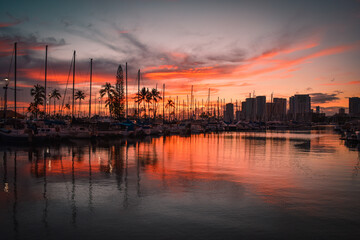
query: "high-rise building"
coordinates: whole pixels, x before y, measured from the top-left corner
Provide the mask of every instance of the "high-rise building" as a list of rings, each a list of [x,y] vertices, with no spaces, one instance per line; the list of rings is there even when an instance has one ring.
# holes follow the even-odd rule
[[[289,114],[291,119],[297,121],[311,121],[311,97],[307,94],[298,94],[289,98],[290,102]]]
[[[345,114],[345,109],[343,108],[339,108],[339,112],[338,113],[339,115],[344,116]]]
[[[292,95],[289,99],[289,110],[288,112],[291,119],[292,119],[293,115],[294,115],[295,107],[295,97],[293,96]]]
[[[246,120],[246,101],[242,101],[244,102],[241,102],[241,118],[239,119],[243,120]]]
[[[286,119],[286,112],[287,100],[284,98],[274,98],[273,101],[272,118],[273,120],[280,121],[285,121]]]
[[[246,98],[245,115],[245,119],[248,121],[255,121],[256,117],[256,99],[254,98]]]
[[[273,119],[274,103],[270,102],[267,102],[266,105],[266,120],[268,121],[272,121]]]
[[[232,123],[234,120],[234,104],[232,103],[227,103],[226,105],[226,109],[224,115],[225,115],[224,117],[224,121],[228,123]]]
[[[236,121],[240,121],[242,118],[242,112],[238,110],[239,111],[235,111],[235,119]]]
[[[360,116],[360,98],[358,97],[353,97],[349,98],[349,115],[353,117],[354,116]]]
[[[265,121],[266,113],[266,96],[257,96],[256,99],[256,120],[261,121]]]

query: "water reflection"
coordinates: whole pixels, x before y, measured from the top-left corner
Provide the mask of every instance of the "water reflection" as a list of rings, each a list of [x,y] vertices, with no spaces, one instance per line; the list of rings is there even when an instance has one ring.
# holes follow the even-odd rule
[[[93,208],[93,188],[92,184],[93,186],[92,179],[92,168],[91,164],[92,165],[91,161],[92,157],[91,147],[90,145],[88,149],[89,153],[89,161],[88,159],[89,163],[89,191],[88,189],[89,195],[89,202],[88,200],[89,209],[92,213],[94,209]]]
[[[17,211],[18,200],[17,185],[17,154],[15,151],[14,156],[14,169],[13,192],[14,197],[13,206],[13,224],[14,230],[17,234],[18,228]]]
[[[8,193],[9,191],[9,187],[7,177],[7,152],[4,152],[3,155],[3,167],[4,171],[3,176],[3,182],[4,186],[3,188],[4,192]]]
[[[327,132],[318,131],[295,133],[288,132],[258,133],[231,133],[148,138],[143,141],[126,140],[93,142],[81,141],[66,145],[2,148],[3,160],[2,168],[3,190],[0,195],[0,220],[3,224],[0,229],[9,238],[17,236],[37,239],[44,237],[62,239],[68,236],[98,238],[116,236],[121,233],[126,238],[154,238],[160,234],[166,238],[186,238],[205,227],[208,233],[198,237],[206,239],[219,238],[218,232],[228,232],[235,236],[264,238],[269,234],[278,238],[297,237],[282,227],[283,222],[296,223],[297,229],[304,229],[303,237],[328,237],[333,235],[316,232],[316,228],[323,226],[340,224],[338,229],[333,229],[330,234],[342,232],[343,227],[358,232],[348,224],[360,221],[356,212],[360,212],[360,181],[358,177],[360,159],[359,152],[350,150],[340,142],[337,136]],[[261,229],[265,235],[258,235],[253,232]]]
[[[47,173],[46,175],[47,167],[47,157],[50,153],[49,152],[49,148],[46,148],[46,150],[44,153],[43,174],[44,172],[43,194],[44,203],[43,218],[43,222],[46,229],[48,228],[48,223],[47,219],[48,211],[48,205],[47,188]],[[51,161],[51,159],[49,162],[50,165]],[[49,165],[50,171],[51,169]],[[39,159],[35,160],[38,161],[38,160]]]

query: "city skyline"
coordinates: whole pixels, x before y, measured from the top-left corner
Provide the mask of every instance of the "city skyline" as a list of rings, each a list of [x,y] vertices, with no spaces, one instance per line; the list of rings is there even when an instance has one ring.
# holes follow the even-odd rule
[[[325,113],[332,114],[337,112],[339,107],[348,108],[348,97],[359,97],[360,71],[357,66],[360,55],[360,31],[357,27],[360,21],[360,1],[321,1],[313,3],[307,1],[295,4],[283,1],[279,1],[272,4],[264,2],[210,1],[193,3],[189,1],[105,1],[100,4],[94,1],[87,2],[79,1],[75,3],[65,1],[61,6],[21,1],[1,4],[0,25],[0,62],[1,78],[7,77],[11,59],[13,43],[18,42],[19,53],[18,64],[18,86],[22,91],[19,97],[19,106],[27,107],[31,99],[30,88],[35,84],[43,84],[45,45],[49,45],[49,58],[48,87],[63,89],[67,78],[73,50],[77,50],[77,63],[76,88],[89,92],[89,58],[94,58],[94,92],[98,92],[100,86],[106,82],[114,84],[118,65],[128,62],[129,72],[129,92],[133,95],[136,91],[136,70],[141,68],[142,76],[141,86],[152,88],[157,84],[160,89],[165,82],[168,96],[185,99],[194,84],[194,95],[199,99],[206,99],[210,87],[212,96],[223,98],[243,101],[255,90],[257,95],[263,95],[270,99],[271,92],[278,98],[288,98],[295,94],[310,94],[313,106],[320,106]],[[9,94],[9,105],[13,95]],[[17,8],[20,3],[23,7]]]

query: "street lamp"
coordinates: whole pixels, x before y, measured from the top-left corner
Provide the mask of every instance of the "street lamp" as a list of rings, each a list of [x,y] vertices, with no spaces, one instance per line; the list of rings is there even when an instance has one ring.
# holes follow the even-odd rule
[[[2,88],[5,90],[4,95],[4,119],[6,122],[7,114],[7,92],[9,83],[9,79],[7,78],[2,79],[5,81],[5,86]]]

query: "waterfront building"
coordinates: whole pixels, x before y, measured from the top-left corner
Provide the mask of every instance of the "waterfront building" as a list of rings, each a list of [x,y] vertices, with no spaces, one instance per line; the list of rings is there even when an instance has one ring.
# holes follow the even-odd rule
[[[225,111],[224,116],[224,121],[228,123],[232,123],[234,120],[234,104],[232,103],[228,103],[227,102]]]
[[[246,120],[246,101],[242,101],[244,102],[241,102],[241,114],[240,119],[242,120]]]
[[[339,108],[339,112],[337,113],[341,116],[344,116],[345,114],[345,109],[343,108]]]
[[[286,113],[287,99],[283,98],[274,98],[273,101],[272,116],[272,120],[281,121],[285,121],[286,119]]]
[[[360,98],[358,97],[353,97],[349,98],[349,115],[352,117],[356,116],[360,116]]]
[[[236,121],[240,121],[242,118],[242,112],[238,110],[238,111],[235,112],[235,117]]]
[[[257,96],[256,99],[256,120],[259,121],[265,121],[266,113],[266,96]]]
[[[245,115],[245,120],[248,121],[255,121],[256,117],[256,99],[254,98],[246,98]]]
[[[295,121],[304,121],[306,122],[311,121],[311,99],[310,95],[306,94],[298,94],[291,97],[290,96],[289,103],[290,101],[289,108],[289,118]]]
[[[266,103],[266,120],[269,121],[273,120],[273,115],[274,103],[270,102]]]

